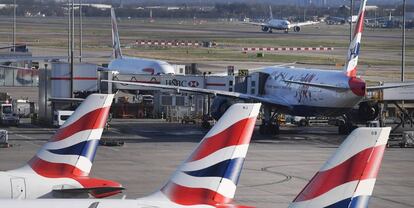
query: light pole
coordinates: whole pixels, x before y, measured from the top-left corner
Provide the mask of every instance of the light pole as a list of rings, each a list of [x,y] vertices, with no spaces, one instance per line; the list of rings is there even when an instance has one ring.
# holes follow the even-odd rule
[[[80,38],[79,43],[79,62],[82,62],[82,56],[83,40],[82,36],[83,30],[82,32],[83,27],[82,16],[82,0],[79,0],[79,40]]]
[[[17,5],[16,4],[16,0],[14,0],[13,7],[13,42],[12,44],[14,54],[16,51],[16,9]]]
[[[350,16],[349,23],[350,27],[349,30],[349,34],[350,42],[352,42],[352,33],[353,17],[353,12],[354,4],[354,0],[351,0],[350,5]]]
[[[405,80],[404,76],[405,64],[405,51],[406,37],[405,39],[406,33],[405,35],[406,27],[405,21],[406,5],[406,0],[403,0],[403,15],[402,32],[402,46],[401,51],[402,55],[401,60],[401,82],[404,82]]]

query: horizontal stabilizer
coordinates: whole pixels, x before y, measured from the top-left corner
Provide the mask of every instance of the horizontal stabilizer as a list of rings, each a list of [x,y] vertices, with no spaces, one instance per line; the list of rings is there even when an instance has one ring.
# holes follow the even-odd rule
[[[414,83],[401,83],[399,84],[394,84],[378,86],[373,86],[367,87],[368,92],[369,91],[373,91],[387,89],[397,88],[408,87],[414,86]]]
[[[102,198],[111,196],[122,192],[125,188],[120,184],[116,182],[108,180],[93,178],[85,177],[84,177],[76,179],[81,181],[84,186],[84,188],[75,187],[70,185],[62,185],[54,187],[53,191],[58,192],[64,194],[78,194],[87,193],[95,197],[96,198]]]

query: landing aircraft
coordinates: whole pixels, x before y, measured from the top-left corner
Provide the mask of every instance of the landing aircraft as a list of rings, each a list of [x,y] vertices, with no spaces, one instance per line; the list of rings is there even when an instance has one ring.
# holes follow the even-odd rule
[[[152,75],[161,74],[174,74],[175,72],[173,67],[167,62],[153,59],[149,59],[123,56],[121,51],[120,44],[119,36],[115,12],[113,8],[111,8],[111,15],[112,35],[113,49],[114,59],[110,62],[108,66],[108,70],[112,71],[116,71],[120,74],[148,74]]]
[[[110,196],[120,193],[123,189],[122,185],[113,181],[89,177],[89,175],[100,139],[106,122],[114,95],[110,94],[92,94],[82,103],[64,124],[47,143],[42,146],[35,156],[22,167],[14,170],[0,172],[0,198],[23,199],[50,198],[64,198],[71,197],[88,198],[90,194],[94,197],[99,198]],[[3,208],[8,206],[1,205]]]
[[[304,22],[292,23],[287,20],[281,19],[275,19],[274,20],[271,6],[269,6],[270,14],[269,20],[265,23],[255,22],[246,22],[244,23],[254,25],[261,26],[261,31],[272,33],[274,29],[275,30],[282,30],[286,33],[290,32],[288,31],[292,29],[293,29],[294,32],[300,32],[302,26],[318,24],[319,22],[310,21]]]
[[[134,200],[126,199],[48,199],[26,200],[0,200],[1,205],[8,208],[94,208],[183,208],[187,207],[196,208],[252,208],[251,206],[235,205],[233,201],[239,178],[255,124],[260,108],[260,104],[245,104],[239,103],[231,106],[218,122],[206,135],[190,156],[178,168],[162,188],[148,196]],[[334,207],[338,208],[361,207],[367,207],[369,199],[372,193],[390,131],[390,128],[359,128],[353,132],[292,202],[289,208]]]
[[[345,122],[340,124],[338,129],[340,134],[349,134],[355,127],[352,122],[355,117],[359,120],[366,121],[375,119],[378,115],[379,111],[379,107],[369,102],[364,102],[366,97],[367,91],[372,91],[390,88],[394,88],[414,85],[414,83],[404,83],[386,86],[373,86],[367,87],[365,81],[357,76],[357,66],[361,43],[361,39],[363,28],[366,0],[362,0],[353,39],[349,46],[345,67],[343,71],[302,68],[295,68],[284,66],[276,66],[268,67],[257,70],[262,76],[263,83],[254,83],[260,94],[252,94],[186,87],[181,87],[164,85],[133,82],[102,80],[108,82],[140,86],[144,88],[153,89],[168,89],[176,91],[184,92],[208,94],[216,96],[212,105],[212,115],[216,120],[221,116],[230,105],[238,100],[261,102],[264,107],[264,119],[260,128],[260,133],[267,134],[277,134],[279,131],[279,125],[275,120],[277,113],[283,113],[296,116],[311,117],[313,116],[345,116]],[[349,113],[355,105],[359,105],[359,109],[351,115],[344,115]]]

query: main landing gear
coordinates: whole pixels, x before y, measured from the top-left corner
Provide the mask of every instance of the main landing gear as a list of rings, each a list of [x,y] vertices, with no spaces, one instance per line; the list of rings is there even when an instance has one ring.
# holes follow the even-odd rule
[[[259,128],[259,130],[260,134],[265,135],[272,135],[279,134],[279,126],[277,118],[277,113],[275,112],[272,113],[271,108],[265,106],[264,109],[264,119],[262,119],[262,123]]]

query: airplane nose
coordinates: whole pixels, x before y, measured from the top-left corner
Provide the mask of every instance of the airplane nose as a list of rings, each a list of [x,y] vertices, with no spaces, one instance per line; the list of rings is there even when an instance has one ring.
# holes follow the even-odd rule
[[[353,93],[358,96],[362,96],[361,97],[366,95],[366,85],[365,81],[359,78],[355,77],[351,77],[348,82],[349,84],[349,86]]]

